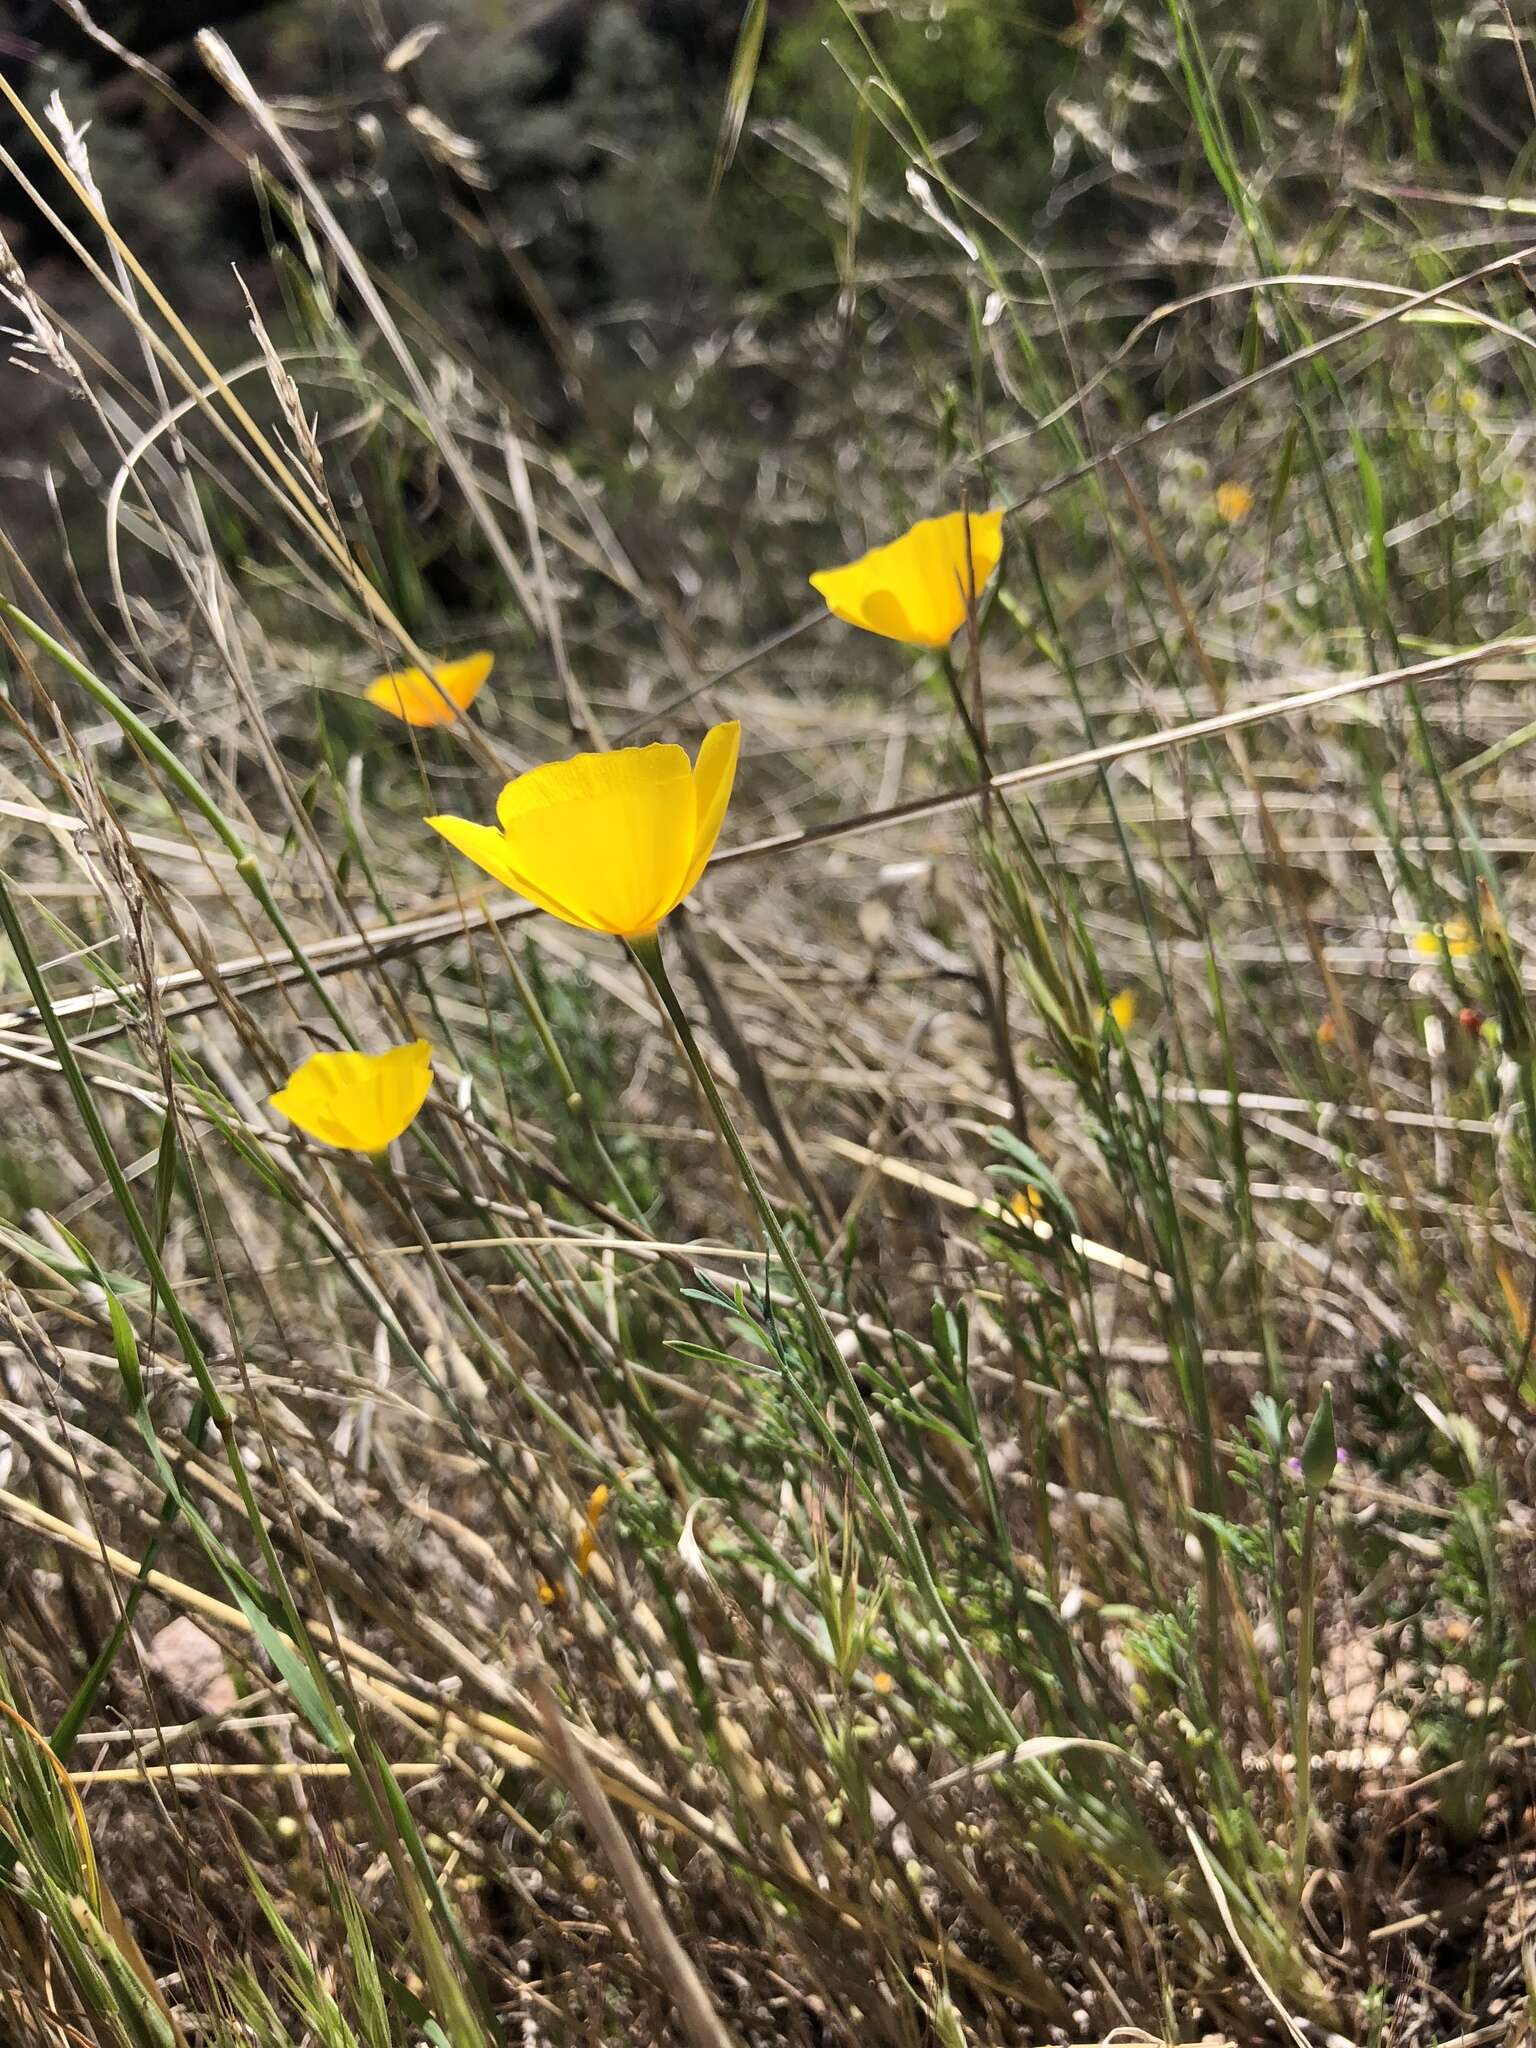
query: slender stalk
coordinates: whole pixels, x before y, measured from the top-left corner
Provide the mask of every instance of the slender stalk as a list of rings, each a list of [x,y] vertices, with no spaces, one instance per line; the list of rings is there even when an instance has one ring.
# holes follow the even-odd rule
[[[1311,1701],[1315,1656],[1316,1596],[1316,1527],[1318,1496],[1309,1487],[1305,1503],[1300,1560],[1300,1592],[1293,1723],[1293,1740],[1295,1755],[1295,1829],[1292,1854],[1291,1897],[1293,1908],[1299,1907],[1306,1873],[1311,1804]]]
[[[589,1105],[550,1026],[535,989],[511,947],[503,944],[502,957],[533,1031],[561,1089],[567,1110],[576,1117],[603,1167],[628,1218],[645,1228],[645,1212],[604,1140]]]
[[[966,556],[966,622],[967,674],[971,692],[969,704],[953,659],[946,649],[939,662],[955,709],[974,755],[980,789],[979,820],[983,840],[991,840],[993,825],[993,771],[986,730],[985,695],[982,677],[976,582],[969,515],[965,527]],[[1006,947],[996,920],[989,920],[992,940],[990,975],[978,948],[977,973],[998,1069],[1008,1097],[1015,1131],[1022,1141],[1029,1136],[1028,1113],[1009,1025]]]
[[[529,1663],[522,1681],[539,1715],[557,1770],[566,1782],[588,1828],[602,1850],[627,1899],[638,1940],[676,2002],[677,2012],[696,2048],[736,2048],[736,2038],[723,2022],[698,1972],[667,1919],[655,1891],[618,1820],[599,1779],[570,1730],[541,1664]]]

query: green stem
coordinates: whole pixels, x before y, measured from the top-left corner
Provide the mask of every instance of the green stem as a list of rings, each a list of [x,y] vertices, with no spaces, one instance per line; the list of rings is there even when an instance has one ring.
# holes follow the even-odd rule
[[[533,985],[510,946],[503,947],[503,959],[513,981],[514,988],[564,1096],[566,1108],[577,1118],[608,1176],[629,1219],[646,1228],[644,1211],[603,1139],[593,1114],[545,1015]]]
[[[808,1325],[849,1409],[858,1439],[877,1475],[890,1512],[882,1516],[930,1612],[999,1729],[1016,1739],[1018,1727],[981,1669],[944,1600],[867,1403],[732,1120],[666,970],[658,933],[627,939],[629,950],[655,989],[771,1246],[807,1319]]]
[[[1296,1782],[1294,1836],[1292,1856],[1291,1897],[1293,1908],[1299,1907],[1306,1874],[1311,1802],[1311,1696],[1315,1663],[1317,1495],[1309,1488],[1305,1504],[1300,1563],[1300,1595],[1293,1723]]]

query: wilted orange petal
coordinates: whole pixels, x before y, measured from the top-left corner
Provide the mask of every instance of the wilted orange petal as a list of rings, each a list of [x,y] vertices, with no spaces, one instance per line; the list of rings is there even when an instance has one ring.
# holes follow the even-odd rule
[[[492,670],[494,655],[483,651],[436,666],[431,677],[418,667],[379,677],[363,693],[369,701],[416,728],[448,725],[473,702]]]

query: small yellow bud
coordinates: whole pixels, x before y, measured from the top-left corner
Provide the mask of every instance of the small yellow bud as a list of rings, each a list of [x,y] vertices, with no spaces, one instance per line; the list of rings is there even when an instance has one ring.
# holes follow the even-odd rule
[[[585,1522],[578,1540],[576,1561],[579,1574],[584,1577],[588,1574],[592,1558],[598,1548],[597,1535],[598,1525],[610,1499],[610,1490],[606,1484],[600,1484],[592,1491],[587,1504]]]

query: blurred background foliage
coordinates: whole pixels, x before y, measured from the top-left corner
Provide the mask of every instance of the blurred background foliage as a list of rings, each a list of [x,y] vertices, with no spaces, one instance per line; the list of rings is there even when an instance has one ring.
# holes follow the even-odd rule
[[[1189,283],[1204,252],[1180,246],[1181,229],[1210,175],[1188,151],[1189,113],[1165,88],[1178,63],[1166,14],[1143,0],[986,0],[907,7],[771,3],[727,203],[709,185],[742,12],[720,0],[575,0],[545,8],[472,0],[167,1],[97,10],[16,0],[0,8],[0,48],[37,111],[56,93],[88,133],[93,165],[119,229],[224,365],[250,353],[242,280],[279,343],[325,325],[297,276],[286,307],[273,298],[294,226],[251,181],[253,138],[197,60],[190,32],[216,22],[299,143],[353,240],[452,355],[599,479],[644,557],[643,525],[692,461],[666,461],[668,442],[715,451],[723,514],[756,473],[763,443],[795,445],[809,472],[866,438],[864,412],[887,348],[922,359],[925,281],[953,269],[956,244],[904,175],[914,135],[929,154],[935,190],[952,174],[991,215],[1021,272],[1048,258],[1071,309],[1073,261],[1122,251],[1123,291],[1089,310],[1109,339]],[[1415,144],[1498,178],[1518,148],[1500,122],[1518,84],[1478,33],[1477,9],[1452,13],[1402,0],[1208,8],[1222,64],[1248,74],[1234,100],[1268,128],[1256,143],[1272,165],[1271,207],[1315,216],[1318,264],[1329,248],[1328,141],[1317,120],[1321,91],[1340,138],[1363,100],[1375,132],[1349,141],[1388,158]],[[70,400],[40,378],[35,408],[8,423],[5,477],[28,486],[37,531],[71,529],[75,571],[94,595],[100,565],[74,512],[96,488]],[[0,227],[63,322],[111,356],[123,329],[30,206],[0,190]],[[403,564],[393,595],[413,625],[477,607],[485,589],[470,537],[455,534]],[[844,285],[855,251],[863,277],[887,264],[911,310],[911,323],[853,320]],[[0,114],[0,137],[51,204],[64,195],[13,117]],[[1199,393],[1160,382],[1154,365],[1144,409],[1183,403]],[[422,474],[401,482],[421,507],[437,495]],[[125,72],[116,44],[161,74]],[[732,420],[750,420],[753,433],[733,449]]]

